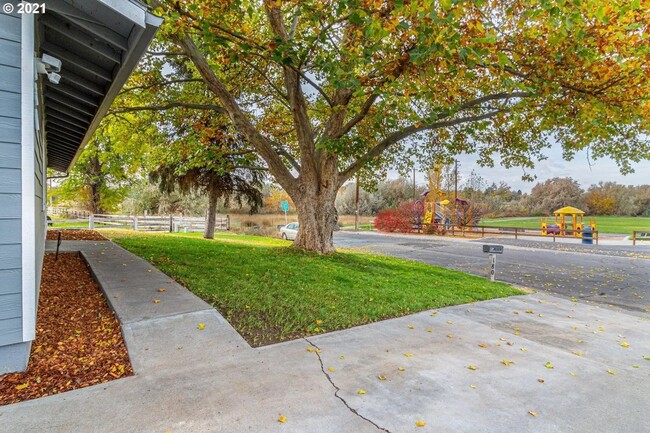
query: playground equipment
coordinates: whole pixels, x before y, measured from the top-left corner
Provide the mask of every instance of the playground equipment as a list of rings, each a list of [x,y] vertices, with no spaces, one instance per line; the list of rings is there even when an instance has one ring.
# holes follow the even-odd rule
[[[570,206],[566,206],[553,212],[554,218],[554,224],[549,224],[548,218],[542,218],[541,225],[541,231],[542,235],[569,236],[582,237],[582,231],[586,228],[584,221],[585,212],[577,208]],[[590,227],[591,231],[596,231],[597,224],[595,218],[590,218],[587,227]]]
[[[423,216],[422,223],[425,225],[438,224],[448,230],[453,226],[459,226],[470,225],[472,221],[472,214],[470,201],[459,198],[454,199],[449,197],[449,193],[441,189],[442,183],[443,164],[435,164],[427,174],[429,189],[421,194],[420,200],[416,201],[416,213],[420,212]],[[451,207],[449,205],[453,203]]]

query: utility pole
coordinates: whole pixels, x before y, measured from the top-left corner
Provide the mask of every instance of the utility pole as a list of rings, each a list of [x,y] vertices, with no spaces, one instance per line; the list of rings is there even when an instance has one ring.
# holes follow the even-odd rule
[[[359,197],[360,195],[359,178],[357,174],[356,180],[356,184],[355,205],[355,231],[359,231]]]
[[[415,174],[415,164],[413,167],[413,197],[414,201],[417,200],[416,189]]]
[[[455,190],[453,208],[453,215],[452,224],[456,225],[457,217],[457,210],[458,188],[458,159],[455,159],[454,174]]]

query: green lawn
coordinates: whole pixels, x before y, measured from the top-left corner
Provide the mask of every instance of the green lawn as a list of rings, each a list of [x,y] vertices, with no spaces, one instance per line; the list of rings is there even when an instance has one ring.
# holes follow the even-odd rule
[[[289,247],[290,242],[263,237],[227,234],[218,234],[212,242],[191,234],[135,233],[131,231],[103,230],[103,234],[128,250],[144,258],[208,302],[215,306],[252,345],[261,345],[344,328],[439,307],[519,294],[519,290],[502,283],[492,283],[486,279],[412,261],[343,250],[327,257],[306,253]]]
[[[650,230],[650,217],[629,217],[607,216],[595,217],[597,224],[597,230],[602,233],[626,234],[631,235],[633,230]],[[528,228],[540,228],[541,217],[531,217],[529,218],[514,218],[482,219],[480,225],[487,226],[507,227]],[[585,221],[589,221],[589,216],[586,216]],[[549,218],[549,222],[553,222],[553,218]]]

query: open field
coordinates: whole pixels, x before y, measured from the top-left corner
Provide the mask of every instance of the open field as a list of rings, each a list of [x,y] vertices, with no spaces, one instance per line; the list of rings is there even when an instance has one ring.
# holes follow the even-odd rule
[[[633,230],[646,230],[650,231],[650,217],[630,217],[608,216],[595,217],[597,224],[597,230],[601,233],[626,234],[631,235]],[[482,219],[480,225],[487,226],[507,227],[528,228],[540,228],[541,217],[529,217],[521,218],[513,217],[511,218],[487,219]],[[589,221],[589,217],[585,217],[585,221]],[[553,218],[549,218],[549,221],[553,221]]]
[[[484,278],[404,259],[342,250],[336,254],[321,256],[290,248],[287,241],[256,236],[217,234],[212,242],[196,235],[140,233],[116,230],[102,230],[103,234],[128,250],[144,258],[214,306],[252,345],[261,345],[354,326],[439,307],[519,294],[519,290],[502,283],[492,283]]]

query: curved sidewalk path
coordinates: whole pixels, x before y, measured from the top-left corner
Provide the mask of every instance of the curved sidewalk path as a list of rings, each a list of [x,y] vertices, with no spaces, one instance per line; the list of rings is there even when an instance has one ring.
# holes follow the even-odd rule
[[[370,432],[443,432],[458,433],[543,432],[642,433],[650,432],[650,392],[650,349],[650,321],[647,314],[619,311],[542,294],[514,297],[440,309],[436,314],[425,312],[306,339],[252,349],[214,309],[141,259],[109,242],[64,242],[63,251],[82,251],[121,322],[135,376],[36,400],[0,407],[0,431],[5,432],[277,432],[361,433]],[[280,415],[286,416],[286,424],[276,421]],[[418,420],[426,421],[425,427],[415,427]],[[202,321],[205,330],[196,328]]]

